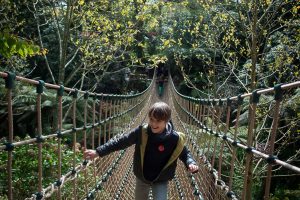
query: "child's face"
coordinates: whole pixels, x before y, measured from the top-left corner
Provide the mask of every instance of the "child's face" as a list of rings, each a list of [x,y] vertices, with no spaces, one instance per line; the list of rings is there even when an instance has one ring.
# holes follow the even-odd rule
[[[162,133],[166,127],[166,121],[162,120],[158,120],[153,117],[149,117],[149,124],[153,133],[158,134]]]

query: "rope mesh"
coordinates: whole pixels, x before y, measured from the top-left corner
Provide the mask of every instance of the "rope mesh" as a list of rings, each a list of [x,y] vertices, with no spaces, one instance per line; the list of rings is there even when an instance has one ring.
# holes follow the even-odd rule
[[[0,154],[7,154],[6,166],[7,170],[6,198],[11,199],[24,199],[24,197],[14,196],[15,185],[16,181],[13,170],[15,161],[12,155],[18,148],[28,145],[37,151],[32,161],[36,163],[36,171],[31,173],[38,176],[35,186],[36,190],[31,192],[25,199],[134,199],[135,177],[132,170],[132,163],[134,147],[129,148],[91,161],[84,160],[77,143],[81,143],[83,149],[96,147],[115,137],[119,137],[148,120],[146,114],[150,105],[157,101],[165,101],[172,107],[172,121],[177,131],[183,132],[188,136],[187,145],[199,165],[199,172],[195,174],[190,174],[179,160],[175,178],[169,184],[168,199],[218,199],[222,200],[239,198],[248,199],[251,194],[251,181],[253,165],[260,157],[268,162],[265,195],[268,196],[272,172],[272,166],[276,164],[300,174],[300,169],[273,156],[276,130],[282,99],[281,90],[299,87],[300,82],[283,85],[278,88],[263,90],[250,94],[246,94],[226,99],[196,99],[182,95],[176,91],[171,79],[164,86],[163,93],[158,96],[158,88],[154,81],[144,92],[134,95],[113,95],[89,93],[46,83],[12,75],[14,74],[0,72],[1,77],[8,81],[14,81],[25,82],[37,87],[36,105],[37,127],[37,137],[16,141],[13,132],[13,89],[12,84],[6,84],[8,124],[9,136],[6,143],[0,146]],[[255,119],[255,108],[259,106],[258,95],[275,91],[274,115],[272,125],[269,129],[271,137],[270,149],[267,153],[255,149],[252,139],[255,133],[250,131],[249,138],[241,140],[238,134],[242,99],[249,97],[253,99],[248,106],[252,114],[250,119],[249,128],[253,130]],[[57,120],[54,133],[43,135],[42,130],[42,117],[48,114],[41,111],[43,87],[57,91]],[[51,184],[44,185],[43,173],[46,169],[47,156],[43,155],[43,149],[54,143],[55,148],[53,151],[57,156],[55,172],[56,179],[51,180]],[[238,149],[246,152],[244,182],[241,191],[231,192],[240,187],[234,186],[234,171],[237,166],[236,159]],[[62,139],[67,136],[72,137],[71,152],[72,162],[68,163],[68,168],[61,168],[66,159],[65,146]],[[236,124],[230,129],[231,107],[233,101],[237,105]],[[71,129],[64,127],[64,118],[68,118],[72,125]],[[83,113],[78,113],[79,103],[83,101]],[[83,124],[78,126],[76,118],[83,117]],[[67,109],[63,107],[63,102],[69,99],[70,103]],[[226,175],[222,174],[225,166],[229,169]],[[152,200],[152,195],[148,198]]]

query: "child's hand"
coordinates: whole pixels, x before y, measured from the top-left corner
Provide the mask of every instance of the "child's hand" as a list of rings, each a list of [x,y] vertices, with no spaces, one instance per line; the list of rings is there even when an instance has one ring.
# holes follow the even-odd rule
[[[190,164],[188,167],[188,171],[192,173],[197,173],[199,168],[198,166],[194,164]]]
[[[97,157],[99,156],[97,152],[94,150],[88,149],[84,151],[84,159],[88,160],[92,160]]]

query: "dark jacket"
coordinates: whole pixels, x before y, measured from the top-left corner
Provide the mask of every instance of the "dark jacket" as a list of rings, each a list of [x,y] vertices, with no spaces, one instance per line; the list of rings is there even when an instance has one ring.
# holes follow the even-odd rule
[[[168,123],[167,127],[163,133],[159,134],[153,134],[150,127],[146,124],[137,128],[132,131],[117,138],[114,138],[96,149],[97,153],[102,157],[114,151],[124,149],[134,144],[135,144],[134,161],[134,174],[141,180],[147,183],[152,183],[170,180],[174,177],[178,158],[184,163],[187,168],[189,164],[196,164],[189,151],[185,146],[185,135],[182,133],[174,131],[170,123]]]

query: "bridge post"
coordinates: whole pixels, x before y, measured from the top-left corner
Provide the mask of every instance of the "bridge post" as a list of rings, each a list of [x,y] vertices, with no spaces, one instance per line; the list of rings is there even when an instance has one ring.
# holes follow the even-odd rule
[[[276,137],[276,133],[278,125],[278,122],[280,110],[280,105],[282,100],[283,94],[283,92],[281,88],[281,85],[277,85],[274,87],[275,95],[274,100],[276,101],[275,104],[273,114],[273,119],[270,131],[270,137],[271,135],[270,143],[269,155],[269,159],[267,159],[268,164],[266,181],[265,192],[264,196],[264,200],[268,200],[269,198],[270,189],[271,181],[272,169],[272,165],[274,161],[274,155],[273,157],[274,150],[274,146]]]
[[[37,118],[37,129],[38,137],[37,135],[38,153],[38,194],[42,197],[43,193],[42,195],[42,168],[43,164],[42,155],[42,144],[43,140],[42,135],[42,125],[41,106],[41,95],[43,92],[43,88],[45,84],[44,81],[40,80],[39,79],[39,83],[36,88],[37,96],[36,106]]]
[[[250,98],[251,103],[249,106],[249,116],[248,135],[247,144],[248,148],[246,150],[247,153],[246,158],[245,168],[244,181],[242,196],[242,200],[251,200],[252,182],[252,170],[253,154],[252,149],[254,136],[255,122],[255,114],[260,95],[255,90],[252,94],[251,99]]]
[[[109,107],[109,117],[108,132],[108,140],[110,140],[112,136],[110,135],[112,135],[111,131],[112,133],[112,120],[113,112],[112,114],[113,108],[113,98],[114,100],[113,96],[110,96],[109,101],[109,105],[108,103]]]
[[[72,104],[72,109],[73,113],[72,114],[73,122],[72,120],[73,125],[73,129],[74,133],[73,134],[73,162],[72,164],[73,170],[72,172],[75,177],[76,170],[76,157],[77,145],[76,147],[77,142],[76,121],[76,107],[78,94],[78,90],[77,89],[72,92],[73,101]],[[75,178],[73,180],[73,194],[74,200],[77,200],[77,179]]]
[[[84,133],[83,138],[83,143],[84,149],[87,149],[87,114],[88,102],[89,94],[90,96],[89,92],[86,91],[84,94],[84,124],[83,135]],[[84,186],[86,194],[88,194],[88,186],[86,181],[84,182]],[[86,179],[87,180],[88,174],[87,176],[87,171],[88,170],[84,169],[84,175],[85,181]],[[83,161],[86,162],[86,161],[87,160]]]
[[[98,137],[98,146],[102,145],[101,144],[101,139],[102,123],[102,117],[103,105],[102,107],[103,103],[103,94],[101,94],[101,97],[99,101],[99,118],[98,116],[99,122],[99,128],[98,132],[99,130]]]
[[[62,84],[57,91],[58,105],[58,111],[57,122],[57,126],[58,150],[58,174],[57,172],[58,178],[56,184],[58,188],[57,193],[57,198],[60,200],[61,200],[61,186],[60,188],[62,181],[61,183],[62,170],[61,172],[62,161],[61,150],[61,146],[62,132],[61,134],[62,128],[62,116],[63,112],[62,103],[62,99],[64,92],[64,87]]]
[[[12,187],[13,189],[12,180],[12,161],[13,157],[12,152],[14,146],[13,145],[13,119],[12,100],[12,88],[13,90],[15,84],[14,82],[16,78],[16,76],[14,73],[8,72],[7,75],[7,77],[5,77],[5,86],[7,90],[7,102],[8,122],[8,130],[9,134],[8,138],[8,142],[6,145],[5,151],[6,150],[7,150],[8,156],[7,164],[8,174],[8,198],[9,200],[13,200],[13,192]]]
[[[107,98],[109,97],[107,97],[104,102],[105,102],[105,115],[104,119],[105,117],[104,128],[103,134],[104,138],[104,143],[108,142],[107,141],[107,132],[106,134],[107,128],[107,124],[108,110],[108,102]]]

